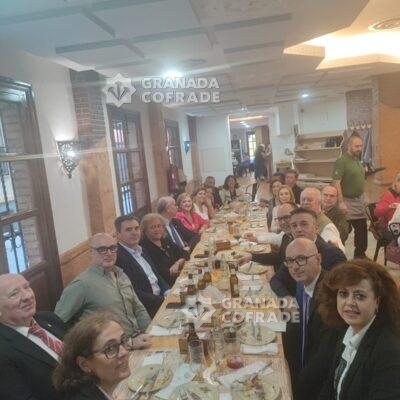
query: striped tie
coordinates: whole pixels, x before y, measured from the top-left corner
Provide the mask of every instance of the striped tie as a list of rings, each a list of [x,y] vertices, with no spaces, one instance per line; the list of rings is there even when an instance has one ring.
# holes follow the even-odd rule
[[[61,357],[63,352],[63,346],[62,342],[49,336],[45,330],[35,321],[33,320],[31,327],[29,329],[28,334],[34,335],[35,336],[42,340],[42,342],[59,356]]]

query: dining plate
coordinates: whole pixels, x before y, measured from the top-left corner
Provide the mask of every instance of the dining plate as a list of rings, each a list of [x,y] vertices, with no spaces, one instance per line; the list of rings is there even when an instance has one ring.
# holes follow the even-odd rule
[[[221,260],[223,253],[225,256],[226,261],[236,261],[247,254],[247,253],[242,251],[236,250],[225,250],[218,252],[216,256],[218,260]]]
[[[255,262],[248,262],[240,266],[238,270],[242,273],[251,275],[256,274],[262,274],[268,271],[269,267]]]
[[[130,379],[128,385],[130,389],[135,392],[139,389],[142,384],[144,385],[140,391],[146,393],[160,390],[167,385],[170,381],[173,375],[172,371],[169,369],[164,367],[160,364],[150,364],[143,366],[137,370],[135,376]]]
[[[218,395],[218,391],[216,387],[209,384],[205,382],[191,382],[178,386],[172,393],[169,400],[180,400],[184,399],[191,400],[217,400],[219,396]]]
[[[185,316],[183,313],[179,312],[175,312],[175,313],[168,314],[164,316],[158,321],[157,325],[158,325],[164,328],[177,328],[179,325],[181,320],[185,320]]]
[[[244,344],[251,345],[264,345],[274,341],[276,338],[276,333],[268,328],[264,326],[256,325],[253,331],[253,326],[247,324],[240,329],[238,333],[239,340]]]
[[[236,382],[231,388],[231,394],[232,400],[274,400],[278,399],[280,393],[280,389],[277,385],[267,382],[266,377],[262,376],[257,376],[254,378],[250,378],[246,380],[240,382]]]
[[[257,244],[253,244],[251,245],[243,246],[242,249],[244,251],[252,253],[259,253],[263,252],[267,250],[267,248],[265,245]]]

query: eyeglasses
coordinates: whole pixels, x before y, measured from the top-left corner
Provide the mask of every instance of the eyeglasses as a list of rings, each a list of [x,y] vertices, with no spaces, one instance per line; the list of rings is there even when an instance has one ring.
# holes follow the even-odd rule
[[[282,221],[286,221],[290,219],[291,215],[289,213],[288,215],[280,216],[281,217],[276,217],[275,220],[279,222]]]
[[[295,262],[299,267],[305,266],[310,258],[315,256],[318,254],[312,254],[314,255],[304,256],[302,255],[295,258],[294,259],[290,258],[286,258],[284,261],[284,265],[288,268],[292,268]]]
[[[120,343],[112,343],[108,345],[102,350],[96,350],[92,352],[93,354],[98,353],[103,353],[106,357],[108,359],[112,359],[117,357],[120,351],[120,346],[122,346],[125,350],[130,351],[134,350],[133,349],[133,338],[130,336],[123,336]]]
[[[92,247],[95,251],[102,255],[104,255],[109,251],[112,253],[116,253],[118,248],[117,245],[112,245],[110,246],[102,246],[95,248],[97,247]]]

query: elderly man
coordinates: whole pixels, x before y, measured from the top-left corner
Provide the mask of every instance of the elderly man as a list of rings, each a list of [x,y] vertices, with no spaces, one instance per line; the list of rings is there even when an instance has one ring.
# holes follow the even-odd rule
[[[302,208],[296,208],[291,213],[290,223],[291,233],[294,239],[301,238],[306,238],[312,241],[316,244],[319,254],[321,254],[322,266],[323,269],[328,270],[339,264],[347,261],[345,254],[337,247],[330,243],[325,242],[318,234],[317,221],[317,217],[314,211]],[[292,297],[296,295],[296,283],[291,277],[286,267],[282,263],[277,272],[271,279],[270,284],[273,291],[280,297]]]
[[[300,295],[300,326],[295,327],[291,325],[287,335],[287,350],[289,365],[291,366],[292,378],[295,389],[296,399],[301,398],[309,400],[318,398],[318,394],[329,368],[332,359],[338,333],[327,327],[323,322],[317,310],[319,304],[316,295],[317,289],[324,275],[324,271],[321,265],[321,257],[314,242],[305,238],[297,238],[287,246],[285,264],[291,276],[298,284]]]
[[[0,398],[6,400],[55,400],[57,397],[51,381],[53,371],[59,361],[63,348],[61,339],[65,332],[65,325],[55,314],[48,312],[36,313],[36,303],[34,293],[26,279],[22,275],[10,274],[0,275]]]
[[[302,190],[297,184],[298,172],[294,169],[290,169],[285,172],[285,184],[291,188],[294,195],[296,204],[300,204],[300,198]]]
[[[61,297],[56,306],[55,312],[65,323],[75,322],[85,316],[98,310],[107,309],[114,313],[119,318],[122,327],[127,335],[134,336],[134,346],[138,348],[150,346],[149,335],[141,334],[147,327],[151,320],[145,308],[138,298],[128,277],[121,268],[115,266],[117,249],[118,249],[116,241],[112,236],[105,233],[98,233],[91,238],[90,242],[92,261],[91,265],[74,279],[64,290]]]
[[[322,201],[321,205],[324,213],[334,224],[338,230],[343,244],[345,243],[348,237],[349,233],[349,225],[346,218],[345,212],[338,207],[338,195],[337,190],[334,186],[328,185],[323,188],[322,193]]]
[[[196,233],[192,232],[185,227],[182,223],[176,216],[178,210],[174,197],[166,196],[162,197],[158,200],[157,209],[158,214],[162,215],[166,220],[166,228],[169,236],[172,241],[181,248],[192,251],[200,239],[200,236]]]
[[[169,288],[168,284],[164,280],[158,272],[151,259],[151,255],[145,253],[139,243],[141,236],[140,225],[133,215],[124,215],[115,219],[115,226],[117,234],[118,245],[116,265],[120,267],[129,278],[137,295],[151,317],[155,315],[164,300],[164,294],[166,294]]]
[[[303,189],[301,196],[301,207],[306,209],[313,210],[317,215],[318,233],[326,242],[330,242],[334,244],[338,247],[345,253],[345,248],[341,240],[339,231],[329,218],[322,212],[321,201],[321,192],[316,188],[310,188],[312,187]]]
[[[354,258],[361,257],[365,257],[365,252],[368,246],[368,235],[364,197],[365,181],[365,170],[360,160],[363,144],[361,137],[356,133],[350,136],[346,153],[336,160],[333,173],[333,183],[338,192],[339,208],[346,212],[346,217],[349,223],[354,229]]]

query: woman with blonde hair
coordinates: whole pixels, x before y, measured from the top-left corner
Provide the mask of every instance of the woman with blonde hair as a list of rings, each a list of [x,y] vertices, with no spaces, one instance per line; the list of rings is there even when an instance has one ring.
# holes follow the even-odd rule
[[[291,203],[295,203],[295,197],[293,192],[291,188],[287,185],[281,185],[277,191],[276,202],[276,204],[272,211],[272,218],[270,230],[272,232],[278,232],[279,229],[278,224],[276,218],[277,218],[277,214],[278,206],[284,204]]]
[[[207,220],[203,219],[194,209],[193,202],[190,195],[187,193],[183,193],[178,196],[177,201],[178,208],[179,210],[176,215],[176,218],[180,219],[184,226],[186,228],[192,232],[198,233],[202,233],[210,224]]]

